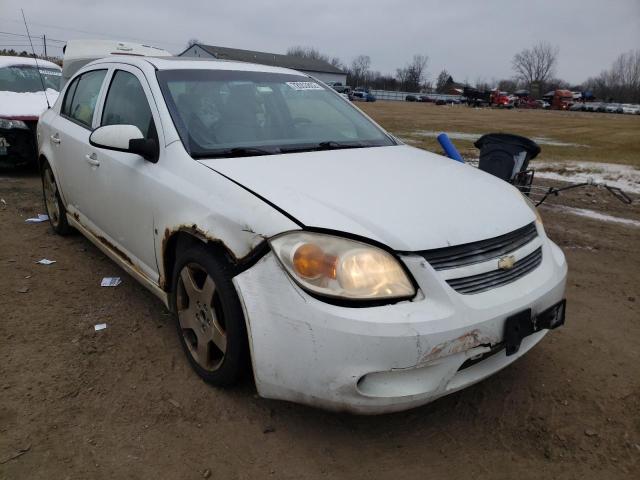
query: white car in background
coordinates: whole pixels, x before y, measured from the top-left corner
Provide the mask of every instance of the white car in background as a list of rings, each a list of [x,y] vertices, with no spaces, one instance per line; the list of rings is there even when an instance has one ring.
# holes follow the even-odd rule
[[[8,56],[0,56],[0,168],[15,167],[31,164],[35,164],[37,156],[36,127],[40,114],[48,108],[48,103],[52,105],[57,100],[61,77],[61,67],[51,62],[26,57]]]
[[[623,114],[640,114],[640,105],[628,104],[622,104],[621,106]]]
[[[604,107],[604,111],[607,113],[623,113],[623,109],[621,104],[615,103],[609,103]]]
[[[252,371],[259,395],[356,413],[380,413],[412,408],[477,382],[513,362],[564,321],[564,294],[567,266],[561,250],[548,239],[536,210],[513,186],[471,167],[401,143],[334,91],[293,70],[225,61],[123,56],[98,60],[83,67],[70,79],[55,107],[44,113],[38,128],[44,198],[53,229],[63,235],[74,226],[175,312],[177,332],[193,369],[206,381],[218,386],[233,384],[244,374]]]

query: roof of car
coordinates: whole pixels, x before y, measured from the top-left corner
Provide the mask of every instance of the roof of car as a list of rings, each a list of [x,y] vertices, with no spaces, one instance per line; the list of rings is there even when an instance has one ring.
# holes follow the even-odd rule
[[[196,69],[227,70],[250,71],[304,75],[300,72],[286,68],[274,67],[258,64],[215,59],[205,59],[190,57],[157,57],[125,55],[114,55],[91,62],[94,63],[103,63],[120,62],[140,66],[146,64],[152,64],[157,70]]]
[[[10,56],[0,56],[0,68],[12,66],[24,65],[44,67],[45,68],[52,69],[61,70],[60,66],[52,62],[46,60],[40,59],[37,60],[37,64],[35,59],[30,57]]]

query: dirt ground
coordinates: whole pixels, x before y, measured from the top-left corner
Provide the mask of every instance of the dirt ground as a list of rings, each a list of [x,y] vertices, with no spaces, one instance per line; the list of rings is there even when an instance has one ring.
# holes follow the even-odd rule
[[[81,236],[57,237],[47,224],[26,225],[23,220],[43,211],[38,175],[30,173],[1,174],[0,180],[0,274],[0,479],[129,479],[380,478],[571,478],[580,479],[639,478],[640,458],[640,228],[577,217],[548,208],[541,210],[549,235],[565,250],[569,264],[567,323],[513,365],[477,385],[412,411],[385,416],[361,417],[332,413],[257,397],[251,381],[228,392],[207,386],[191,371],[179,345],[172,318],[160,303]],[[624,206],[601,191],[575,190],[562,197],[562,203],[640,220],[640,198],[631,206]],[[122,276],[123,284],[115,288],[100,288],[103,276]],[[57,261],[50,267],[33,263],[44,257]],[[107,329],[95,333],[93,326],[107,322]]]

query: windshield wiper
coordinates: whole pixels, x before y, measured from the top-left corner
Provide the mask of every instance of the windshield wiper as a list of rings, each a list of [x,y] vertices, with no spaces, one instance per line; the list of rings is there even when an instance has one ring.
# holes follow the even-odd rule
[[[196,159],[212,158],[235,157],[245,157],[252,156],[271,155],[281,153],[279,149],[270,150],[252,147],[233,147],[235,148],[222,149],[195,153],[191,156]]]
[[[363,148],[369,146],[369,145],[359,142],[353,143],[355,142],[345,142],[329,141],[319,142],[318,146],[323,150],[339,149],[356,148]]]
[[[297,146],[285,147],[281,147],[281,152],[284,153],[330,150],[357,148],[363,148],[371,146],[367,144],[359,142],[356,143],[352,142],[324,141],[316,144],[308,144]]]

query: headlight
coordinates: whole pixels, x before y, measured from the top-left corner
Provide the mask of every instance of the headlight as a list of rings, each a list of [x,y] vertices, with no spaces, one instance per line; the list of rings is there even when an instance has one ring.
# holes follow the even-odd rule
[[[368,244],[332,235],[304,232],[293,232],[278,236],[270,240],[271,247],[286,270],[299,285],[311,292],[330,297],[357,300],[379,300],[411,297],[415,295],[415,288],[397,259],[388,252]]]
[[[24,129],[28,130],[28,127],[25,122],[24,122],[20,120],[14,120],[10,119],[0,118],[0,128],[5,129]]]

